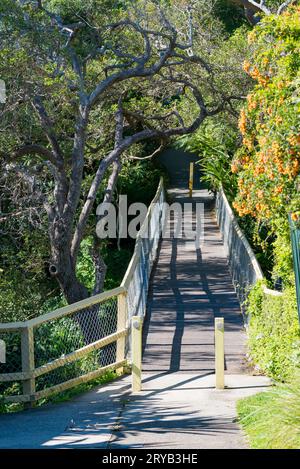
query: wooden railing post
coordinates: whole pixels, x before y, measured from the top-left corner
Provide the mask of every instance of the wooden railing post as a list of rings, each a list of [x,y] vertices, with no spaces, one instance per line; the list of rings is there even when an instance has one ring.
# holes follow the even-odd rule
[[[127,328],[128,315],[127,304],[127,292],[118,295],[118,306],[117,327],[117,331],[123,330],[123,329]],[[117,362],[125,359],[126,338],[125,336],[117,339],[116,358]],[[123,367],[118,369],[119,374],[123,374],[124,370]]]
[[[142,386],[141,385],[141,378],[142,370],[141,372],[142,358],[142,318],[138,316],[133,316],[132,319],[132,392],[137,392],[141,391]]]
[[[224,389],[224,318],[215,318],[215,365],[216,387],[218,389]]]
[[[194,173],[194,163],[190,163],[189,180],[189,197],[192,197],[193,193],[193,189]]]
[[[33,373],[35,368],[34,355],[34,342],[33,327],[26,327],[22,329],[21,336],[21,343],[22,365],[22,373]],[[23,395],[29,395],[31,399],[35,392],[35,377],[30,377],[29,379],[23,380]],[[25,408],[29,408],[33,406],[33,401],[25,402]]]

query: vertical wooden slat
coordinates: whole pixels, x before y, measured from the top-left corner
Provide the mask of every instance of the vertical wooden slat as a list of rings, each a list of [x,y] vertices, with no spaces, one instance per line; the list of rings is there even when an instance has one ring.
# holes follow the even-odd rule
[[[224,389],[224,318],[215,318],[215,363],[216,385],[216,389]]]
[[[132,391],[133,393],[141,391],[142,386],[141,385],[141,376],[142,372],[141,368],[142,362],[142,319],[138,316],[133,316],[132,319]]]
[[[117,327],[117,331],[124,330],[127,326],[128,317],[127,310],[127,292],[118,295],[118,306]],[[126,337],[120,337],[117,342],[116,357],[116,361],[118,362],[125,359],[125,355]],[[118,373],[123,374],[124,370],[123,367],[118,369]]]
[[[22,371],[29,373],[33,372],[35,368],[34,357],[34,342],[33,327],[27,327],[22,330],[21,335],[21,342],[22,364]],[[23,394],[25,395],[34,396],[35,390],[35,378],[33,377],[23,381]],[[29,402],[25,404],[25,407],[29,408],[33,406],[33,402]]]

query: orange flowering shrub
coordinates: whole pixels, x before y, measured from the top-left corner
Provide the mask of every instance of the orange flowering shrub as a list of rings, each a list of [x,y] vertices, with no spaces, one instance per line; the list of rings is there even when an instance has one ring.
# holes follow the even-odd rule
[[[247,97],[247,101],[240,114],[239,128],[243,138],[243,144],[235,156],[231,169],[238,177],[238,194],[233,204],[240,216],[249,214],[259,220],[268,221],[271,225],[278,220],[287,220],[287,212],[292,212],[294,219],[300,211],[300,6],[288,9],[283,15],[266,17],[249,35],[249,42],[253,49],[252,60],[244,62],[244,69],[256,82],[253,92]]]

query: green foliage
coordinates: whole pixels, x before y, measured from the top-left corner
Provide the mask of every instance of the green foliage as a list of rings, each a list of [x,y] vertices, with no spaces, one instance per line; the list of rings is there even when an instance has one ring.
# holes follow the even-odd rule
[[[228,0],[216,0],[214,7],[214,13],[220,20],[224,25],[227,31],[231,33],[242,25],[246,23],[246,20],[242,9],[236,6]]]
[[[247,314],[249,315],[248,338],[249,355],[253,363],[263,372],[269,376],[279,381],[284,381],[290,378],[295,373],[295,369],[300,367],[300,330],[298,321],[295,288],[293,287],[286,288],[281,296],[266,295],[263,291],[263,287],[260,282],[252,288],[247,301]]]
[[[79,396],[84,393],[88,392],[99,386],[106,384],[112,381],[118,377],[117,373],[114,371],[107,371],[106,373],[98,378],[82,384],[76,386],[70,389],[51,396],[50,397],[41,399],[37,401],[37,408],[46,404],[57,404],[68,401],[73,398]],[[20,403],[5,403],[3,399],[0,399],[0,414],[7,413],[17,412],[23,410],[23,405]],[[10,388],[9,393],[12,394],[17,393]]]
[[[281,385],[277,385],[274,389],[240,400],[237,405],[237,409],[240,423],[247,434],[251,447],[258,449],[300,449],[300,375],[298,372],[289,384]]]

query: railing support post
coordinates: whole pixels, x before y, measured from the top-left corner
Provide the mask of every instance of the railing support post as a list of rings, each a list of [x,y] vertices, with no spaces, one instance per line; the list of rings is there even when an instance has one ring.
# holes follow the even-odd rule
[[[190,163],[189,180],[189,197],[192,197],[193,193],[193,189],[194,173],[194,163]]]
[[[132,319],[132,391],[133,393],[141,391],[142,386],[141,385],[141,376],[142,354],[142,318],[138,316],[133,316]]]
[[[216,385],[216,389],[224,389],[224,318],[215,318],[215,367]]]
[[[34,340],[33,327],[26,327],[22,329],[21,336],[21,343],[22,365],[22,371],[25,373],[33,373],[35,368],[34,353]],[[31,377],[23,381],[23,395],[29,395],[31,400],[33,398],[35,391],[35,377]],[[31,401],[25,403],[25,408],[30,408],[34,405],[34,401],[30,400]]]
[[[128,315],[127,312],[127,292],[118,295],[118,306],[117,327],[117,331],[124,330],[127,326]],[[116,355],[116,360],[117,362],[125,359],[125,355],[126,339],[125,337],[120,337],[117,342]],[[124,368],[122,367],[117,370],[122,375],[124,371]]]

